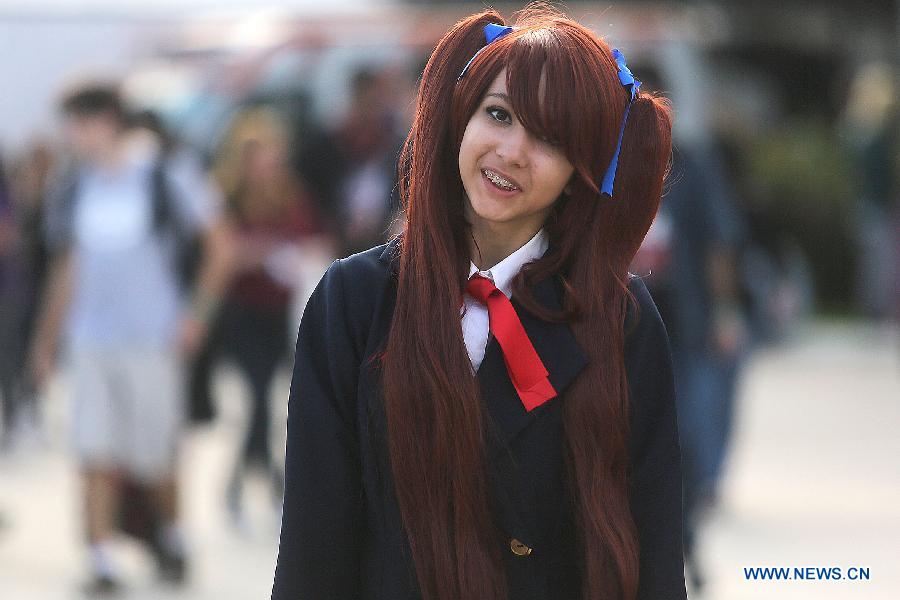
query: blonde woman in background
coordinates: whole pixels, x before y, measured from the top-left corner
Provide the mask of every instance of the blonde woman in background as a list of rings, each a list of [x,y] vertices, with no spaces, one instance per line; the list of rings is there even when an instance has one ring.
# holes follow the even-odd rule
[[[283,474],[273,460],[270,448],[270,387],[278,367],[288,356],[293,298],[301,285],[305,259],[327,249],[329,243],[311,197],[287,165],[289,142],[284,133],[288,129],[275,113],[265,108],[247,109],[236,117],[220,149],[214,170],[225,194],[227,211],[236,239],[235,276],[230,287],[222,318],[223,343],[249,385],[251,398],[246,434],[231,475],[226,494],[228,513],[238,527],[245,527],[242,494],[244,477],[252,467],[258,467],[270,481],[273,504],[280,508],[283,489]]]

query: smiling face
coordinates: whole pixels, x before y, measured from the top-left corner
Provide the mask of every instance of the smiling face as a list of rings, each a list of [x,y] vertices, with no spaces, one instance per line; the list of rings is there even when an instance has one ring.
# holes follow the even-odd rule
[[[562,148],[537,138],[525,128],[514,113],[506,89],[506,73],[503,69],[492,82],[465,129],[459,152],[459,169],[466,196],[464,207],[466,217],[478,241],[499,237],[508,242],[513,251],[529,240],[541,226],[575,170],[563,153]]]

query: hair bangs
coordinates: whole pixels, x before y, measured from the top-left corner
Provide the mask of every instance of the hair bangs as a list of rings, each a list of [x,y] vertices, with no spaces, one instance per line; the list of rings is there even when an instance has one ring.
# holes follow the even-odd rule
[[[538,139],[565,146],[565,142],[572,139],[579,126],[572,117],[571,93],[572,71],[561,47],[563,42],[553,29],[544,28],[526,31],[511,44],[506,60],[506,84],[513,110],[524,127]]]

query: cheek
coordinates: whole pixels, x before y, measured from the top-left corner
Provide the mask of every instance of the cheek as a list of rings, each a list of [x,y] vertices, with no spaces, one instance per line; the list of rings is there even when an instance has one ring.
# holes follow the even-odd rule
[[[557,159],[552,159],[543,165],[540,178],[543,194],[547,203],[552,204],[562,192],[574,172],[574,168],[569,165],[567,161],[560,161]]]
[[[459,162],[461,168],[473,168],[479,161],[489,150],[493,143],[491,132],[485,125],[473,117],[468,123],[464,132],[460,147],[460,153]]]
[[[462,171],[466,170],[474,164],[476,159],[476,152],[474,142],[475,136],[472,135],[472,127],[467,127],[465,131],[460,145],[459,158],[459,166]]]

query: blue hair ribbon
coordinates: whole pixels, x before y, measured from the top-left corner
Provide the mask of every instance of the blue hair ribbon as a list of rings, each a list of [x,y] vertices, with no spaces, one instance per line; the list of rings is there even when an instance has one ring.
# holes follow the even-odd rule
[[[510,26],[506,26],[490,23],[483,27],[486,41],[485,45],[476,52],[463,68],[458,77],[457,81],[461,80],[475,59],[487,45],[499,38],[511,32],[514,28]]]
[[[627,66],[625,56],[617,49],[613,49],[613,56],[617,62],[618,72],[618,76],[621,84],[629,90],[630,96],[627,106],[626,106],[615,152],[601,184],[601,193],[605,193],[612,197],[613,195],[613,186],[616,173],[618,160],[621,149],[624,133],[630,108],[638,92],[641,82],[635,78]]]

